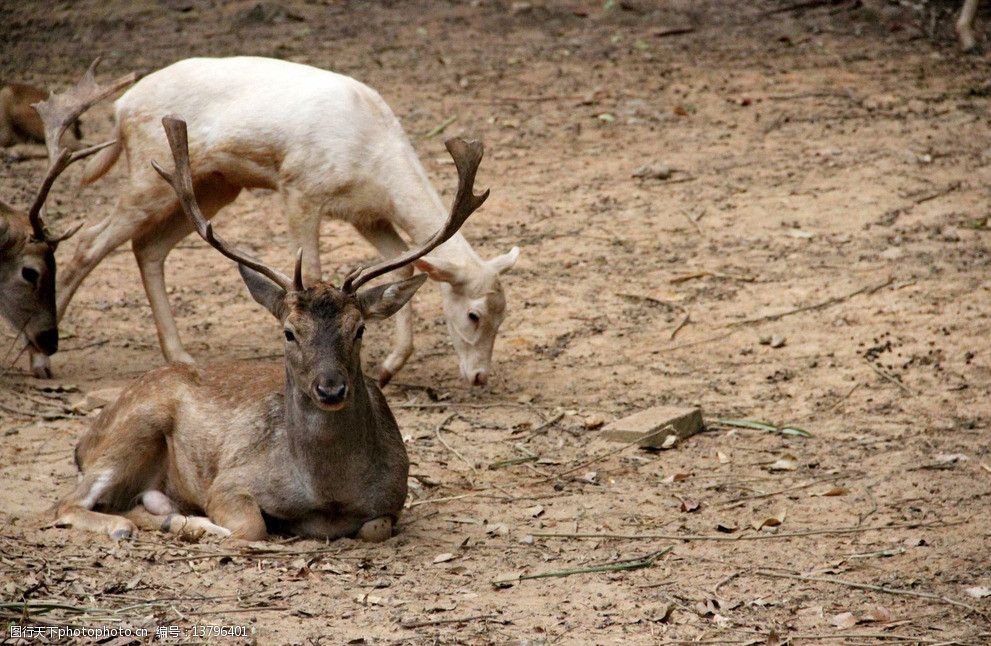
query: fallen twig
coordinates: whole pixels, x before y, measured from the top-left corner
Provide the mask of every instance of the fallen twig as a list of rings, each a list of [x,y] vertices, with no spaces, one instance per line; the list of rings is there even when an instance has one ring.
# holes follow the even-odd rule
[[[441,430],[452,420],[459,415],[456,413],[450,413],[435,429],[435,434],[440,443],[469,467],[469,468],[473,474],[478,475],[474,465],[470,462],[459,452],[455,448],[448,444],[441,434]]]
[[[774,314],[727,323],[722,327],[736,327],[778,320],[791,315],[810,311],[819,310],[844,301],[861,294],[868,293],[873,293],[894,283],[894,276],[890,276],[880,284],[866,286],[844,295],[831,298],[815,304],[800,307]]]
[[[429,626],[456,623],[460,623],[479,620],[485,620],[498,618],[497,614],[481,614],[454,618],[435,619],[417,622],[405,623],[400,624],[403,629],[412,629]]]
[[[691,320],[690,313],[686,308],[684,316],[680,323],[673,329],[670,335],[669,340],[673,340],[680,330],[684,328]]]
[[[677,284],[700,278],[709,277],[720,278],[745,282],[755,282],[756,278],[752,276],[735,275],[709,271],[701,271],[692,273],[676,276],[667,280],[671,284]]]
[[[564,412],[562,410],[550,419],[544,422],[530,432],[521,442],[526,442],[541,434],[561,420],[564,416]]]
[[[917,395],[914,391],[895,377],[869,361],[868,364],[874,372],[886,380],[895,385],[908,395],[913,396]]]
[[[611,562],[602,565],[583,568],[578,568],[547,572],[529,575],[523,575],[506,579],[493,580],[492,584],[498,586],[514,583],[518,581],[545,578],[567,577],[572,575],[613,571],[623,571],[639,569],[650,567],[659,558],[673,550],[673,545],[652,553],[638,559]]]
[[[576,465],[559,473],[551,475],[535,482],[540,483],[554,480],[609,457],[635,445],[641,444],[648,440],[656,437],[662,434],[676,434],[670,425],[664,427],[625,444],[615,449],[599,455]]]
[[[831,577],[815,577],[773,572],[766,570],[755,570],[750,573],[755,575],[774,578],[781,578],[821,583],[829,583],[853,588],[906,596],[912,596],[931,600],[963,608],[986,619],[988,618],[983,611],[971,605],[932,593],[860,583]]]
[[[935,521],[927,523],[904,523],[879,526],[831,528],[762,534],[742,534],[737,536],[719,535],[635,534],[601,533],[579,533],[533,532],[529,534],[535,538],[611,539],[640,540],[703,541],[730,541],[770,540],[826,535],[849,534],[892,529],[904,529],[928,527],[946,527],[962,524],[967,521]]]
[[[422,136],[422,138],[427,139],[431,138],[441,133],[458,119],[458,115],[454,114],[447,118]]]

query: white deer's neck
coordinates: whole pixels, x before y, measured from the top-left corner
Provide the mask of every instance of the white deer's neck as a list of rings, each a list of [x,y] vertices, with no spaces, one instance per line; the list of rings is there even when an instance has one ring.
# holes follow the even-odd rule
[[[422,243],[426,241],[444,225],[447,219],[449,206],[445,206],[410,147],[410,156],[401,168],[401,180],[393,183],[390,188],[394,211],[393,223],[409,235],[414,243]],[[459,232],[428,255],[461,264],[469,268],[480,266],[483,262],[468,241]]]

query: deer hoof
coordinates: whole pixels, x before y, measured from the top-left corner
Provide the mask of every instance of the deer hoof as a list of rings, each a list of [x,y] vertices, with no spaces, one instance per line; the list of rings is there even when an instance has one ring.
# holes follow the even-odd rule
[[[392,519],[388,517],[379,517],[363,524],[357,535],[358,539],[369,542],[381,542],[391,537],[393,524]]]
[[[50,364],[50,360],[48,356],[39,353],[31,355],[31,371],[33,376],[39,379],[50,379],[53,375]]]
[[[118,541],[129,539],[136,533],[137,529],[133,522],[122,518],[120,523],[115,525],[109,529],[108,533],[111,538]]]

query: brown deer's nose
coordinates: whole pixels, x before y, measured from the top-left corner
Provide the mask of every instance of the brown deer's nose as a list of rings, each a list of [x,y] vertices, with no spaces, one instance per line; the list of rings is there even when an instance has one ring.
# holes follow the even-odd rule
[[[332,406],[342,403],[347,395],[347,384],[343,382],[330,381],[332,382],[320,382],[315,386],[315,390],[317,397],[321,404]]]
[[[56,353],[58,349],[59,334],[57,328],[49,328],[37,334],[34,339],[34,343],[41,352],[46,355],[52,355]]]

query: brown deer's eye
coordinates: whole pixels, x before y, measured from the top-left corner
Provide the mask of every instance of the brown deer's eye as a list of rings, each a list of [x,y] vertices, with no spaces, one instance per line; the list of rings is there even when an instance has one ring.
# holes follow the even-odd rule
[[[297,339],[296,338],[294,334],[291,330],[285,328],[284,333],[287,342],[293,342]]]
[[[365,325],[361,323],[357,329],[355,337],[356,341],[362,339],[365,329]]]
[[[21,273],[23,279],[27,282],[33,285],[37,285],[40,275],[38,271],[32,268],[24,267]]]
[[[479,323],[480,319],[480,318],[479,314],[471,310],[468,314],[468,318],[472,323],[477,324]]]

